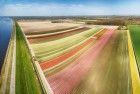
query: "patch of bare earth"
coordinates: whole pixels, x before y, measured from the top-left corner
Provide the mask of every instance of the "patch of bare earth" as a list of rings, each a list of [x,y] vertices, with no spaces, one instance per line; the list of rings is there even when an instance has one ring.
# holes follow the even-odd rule
[[[18,22],[21,27],[25,33],[25,34],[36,33],[40,32],[44,32],[60,29],[70,28],[73,27],[79,26],[82,24],[72,23],[51,23],[51,21],[20,21]]]

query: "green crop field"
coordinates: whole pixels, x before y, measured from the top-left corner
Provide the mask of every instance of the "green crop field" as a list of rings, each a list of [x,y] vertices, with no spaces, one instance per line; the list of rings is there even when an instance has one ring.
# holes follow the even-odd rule
[[[16,37],[17,35],[16,40],[17,40],[16,43],[17,48],[16,49],[16,94],[41,94],[41,90],[39,84],[39,83],[35,75],[35,73],[32,66],[31,56],[30,56],[26,43],[24,39],[24,37],[19,26],[18,25],[17,23],[16,25]]]
[[[128,26],[130,31],[131,37],[132,40],[135,53],[138,66],[138,67],[140,71],[140,26],[138,25],[131,25],[129,26]]]

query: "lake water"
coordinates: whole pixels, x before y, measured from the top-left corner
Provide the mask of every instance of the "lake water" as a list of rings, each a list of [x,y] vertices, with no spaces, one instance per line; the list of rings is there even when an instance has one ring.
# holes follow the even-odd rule
[[[12,19],[7,17],[0,17],[0,72],[4,61],[4,60],[6,53],[7,48],[9,43],[10,38],[12,29],[13,27],[12,23]]]

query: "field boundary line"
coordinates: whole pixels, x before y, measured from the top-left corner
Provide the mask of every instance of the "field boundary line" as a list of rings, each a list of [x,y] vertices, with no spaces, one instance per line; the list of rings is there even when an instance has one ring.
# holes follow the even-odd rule
[[[36,35],[28,35],[27,38],[28,39],[38,38],[43,37],[51,36],[59,34],[61,34],[73,31],[74,30],[76,30],[84,28],[84,27],[81,26],[79,27],[67,30],[57,32],[51,33],[42,34]]]
[[[13,21],[14,28],[14,32],[13,30],[14,34],[14,45],[13,43],[14,46],[13,51],[13,55],[12,64],[11,75],[10,88],[10,94],[15,94],[15,83],[16,79],[15,81],[16,77],[16,31],[15,27],[16,29],[15,24]]]
[[[53,94],[53,92],[46,78],[45,77],[45,76],[40,66],[38,61],[34,60],[35,58],[34,59],[35,55],[31,47],[30,48],[30,44],[25,35],[23,32],[23,30],[24,29],[20,28],[25,40],[28,47],[28,49],[30,53],[29,54],[31,55],[33,67],[36,72],[38,78],[41,86],[43,90],[44,93],[47,94]]]
[[[128,29],[127,31],[128,41],[128,45],[129,57],[130,63],[129,61],[130,65],[130,69],[131,73],[132,84],[133,94],[140,94],[140,81],[138,69],[136,62],[136,58],[135,57],[132,43],[130,33]]]

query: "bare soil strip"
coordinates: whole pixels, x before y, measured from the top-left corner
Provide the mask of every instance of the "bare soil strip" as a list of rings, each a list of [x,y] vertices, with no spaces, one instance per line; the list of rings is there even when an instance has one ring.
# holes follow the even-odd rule
[[[52,33],[43,34],[33,35],[25,35],[27,36],[27,40],[28,39],[40,38],[50,36],[57,35],[70,32],[80,30],[85,28],[87,27],[77,27],[73,29],[64,30]]]
[[[29,41],[31,44],[34,43],[38,43],[52,41],[58,39],[67,37],[72,35],[77,34],[84,31],[88,30],[90,28],[83,27],[82,28],[78,28],[71,30],[70,30],[67,32],[62,32],[54,34],[49,35],[51,34],[47,35],[46,35],[41,36],[43,35],[40,36],[34,37],[30,36],[32,37],[27,37]]]
[[[20,21],[18,22],[22,29],[23,29],[24,33],[29,35],[34,34],[42,34],[47,33],[56,32],[68,29],[72,28],[71,29],[74,27],[80,26],[82,24],[70,23],[52,23],[49,21],[24,21],[26,22],[22,21]]]

